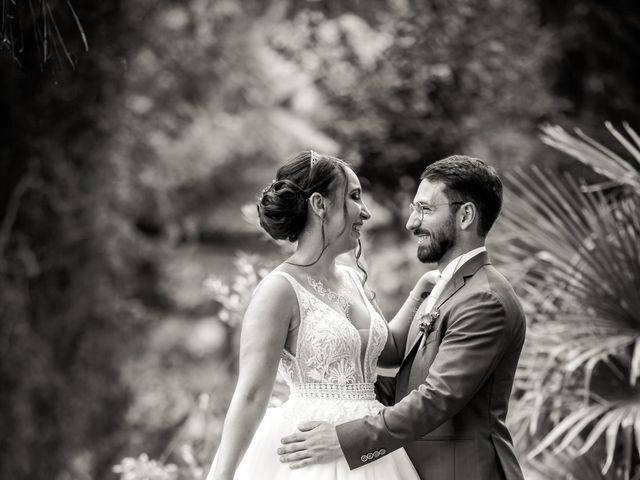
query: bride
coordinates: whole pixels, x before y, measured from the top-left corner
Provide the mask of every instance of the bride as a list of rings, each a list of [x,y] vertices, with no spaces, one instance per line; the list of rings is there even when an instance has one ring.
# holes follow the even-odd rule
[[[377,413],[384,406],[375,399],[376,363],[388,365],[399,364],[411,321],[420,302],[420,293],[431,290],[433,283],[428,273],[421,278],[394,319],[387,325],[365,286],[366,273],[358,261],[361,252],[360,229],[371,216],[362,199],[362,189],[358,178],[348,164],[336,158],[307,151],[298,155],[278,170],[276,180],[264,190],[258,204],[260,224],[273,238],[299,242],[295,253],[267,275],[256,289],[244,317],[241,336],[239,378],[225,421],[221,442],[206,480],[307,479],[329,480],[366,479],[420,479],[403,448],[388,454],[376,452],[384,458],[351,472],[344,458],[295,470],[280,462],[276,452],[281,438],[295,430],[298,424],[310,420],[322,420],[336,424]],[[266,408],[278,369],[290,388],[290,399],[277,408]],[[336,263],[336,256],[355,250],[358,270]]]

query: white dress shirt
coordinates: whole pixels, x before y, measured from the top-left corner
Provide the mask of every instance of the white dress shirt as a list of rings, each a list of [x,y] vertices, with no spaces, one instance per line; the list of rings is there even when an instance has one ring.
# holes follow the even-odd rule
[[[457,270],[459,270],[463,265],[476,256],[483,252],[486,252],[486,247],[482,246],[465,253],[455,258],[448,263],[441,272],[440,277],[436,283],[431,293],[427,298],[425,302],[425,307],[423,311],[423,315],[430,313],[442,292],[445,288],[447,283],[452,279]],[[422,337],[420,348],[424,346],[426,340],[426,336]]]

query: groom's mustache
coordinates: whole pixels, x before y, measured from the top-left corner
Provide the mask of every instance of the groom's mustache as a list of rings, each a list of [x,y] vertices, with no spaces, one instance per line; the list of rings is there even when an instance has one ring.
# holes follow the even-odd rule
[[[420,229],[417,229],[413,231],[413,234],[414,236],[427,235],[431,236],[430,235],[432,234],[428,231]]]

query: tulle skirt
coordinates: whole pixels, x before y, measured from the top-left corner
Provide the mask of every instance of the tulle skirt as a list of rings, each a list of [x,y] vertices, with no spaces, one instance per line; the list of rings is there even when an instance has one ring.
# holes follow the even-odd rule
[[[268,408],[236,472],[234,480],[395,480],[419,480],[419,477],[403,448],[390,453],[367,465],[351,470],[343,457],[333,462],[309,466],[298,469],[290,469],[288,465],[280,462],[276,451],[281,445],[280,438],[295,432],[297,425],[301,422],[312,420],[327,421],[333,424],[337,424],[369,415],[376,415],[384,406],[376,400],[354,400],[323,398],[297,398],[293,396],[279,407]],[[216,455],[206,480],[211,480],[217,460]]]

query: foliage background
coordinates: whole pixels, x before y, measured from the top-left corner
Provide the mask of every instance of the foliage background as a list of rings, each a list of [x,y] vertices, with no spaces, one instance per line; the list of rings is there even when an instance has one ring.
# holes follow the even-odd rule
[[[640,7],[633,2],[489,0],[423,1],[170,0],[163,2],[106,0],[97,4],[57,0],[3,2],[0,50],[0,411],[0,477],[14,479],[108,479],[134,472],[137,478],[199,478],[213,454],[234,381],[237,328],[248,293],[265,269],[286,255],[286,248],[267,241],[254,226],[250,208],[240,212],[272,178],[276,167],[297,151],[309,148],[338,155],[355,164],[364,179],[374,216],[364,242],[372,284],[386,313],[392,313],[420,269],[404,229],[405,204],[424,165],[457,151],[485,158],[507,177],[533,165],[594,184],[614,182],[604,190],[608,199],[622,197],[617,180],[539,141],[540,126],[548,122],[581,129],[628,159],[635,156],[602,127],[605,120],[639,126],[637,49]],[[576,244],[528,244],[524,260],[514,252],[498,259],[525,299],[542,288],[523,272],[522,262],[543,248],[576,249]],[[545,400],[547,424],[521,440],[522,460],[561,419],[574,392],[556,391]],[[607,475],[638,476],[637,438],[628,455],[617,455]],[[575,478],[597,478],[605,458],[595,447]],[[509,212],[491,239],[492,245],[521,245],[509,226]],[[573,465],[572,445],[553,460],[564,467]],[[563,479],[568,473],[541,473],[533,461],[527,475]],[[546,213],[530,210],[531,226],[559,230],[540,221]],[[523,400],[534,386],[523,380],[513,402]],[[537,410],[524,403],[524,426]],[[540,319],[539,307],[532,301],[531,320]],[[278,385],[274,403],[287,396]],[[611,227],[626,232],[625,221]],[[635,351],[624,350],[631,363]]]

